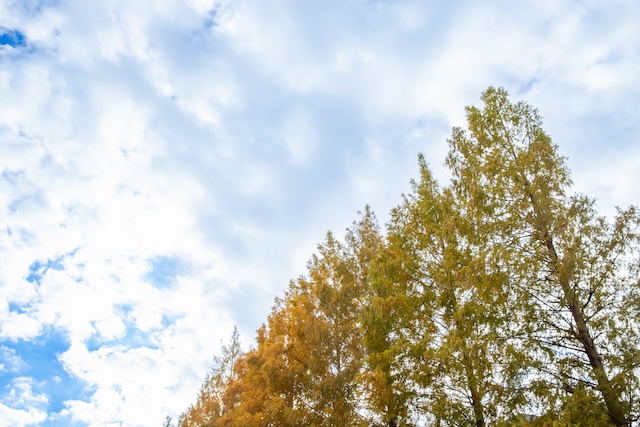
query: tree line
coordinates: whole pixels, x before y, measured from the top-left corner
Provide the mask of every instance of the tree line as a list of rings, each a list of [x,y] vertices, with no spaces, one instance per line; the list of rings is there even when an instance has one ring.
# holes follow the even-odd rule
[[[467,129],[453,128],[446,163],[453,177],[445,186],[436,181],[423,156],[419,156],[420,177],[393,211],[383,234],[372,211],[367,207],[341,241],[330,232],[309,261],[306,274],[292,281],[283,297],[278,298],[264,325],[258,330],[256,344],[246,352],[241,351],[237,329],[214,363],[195,401],[176,421],[179,427],[212,426],[476,426],[636,426],[640,417],[640,216],[636,206],[618,210],[614,219],[597,214],[594,198],[570,192],[572,184],[565,160],[544,130],[539,112],[524,102],[511,103],[505,89],[489,87],[482,95],[483,108],[466,107]]]

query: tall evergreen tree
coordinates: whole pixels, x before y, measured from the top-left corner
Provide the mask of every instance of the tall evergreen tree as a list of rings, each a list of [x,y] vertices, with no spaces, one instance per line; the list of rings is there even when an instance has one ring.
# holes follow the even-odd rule
[[[468,207],[493,243],[520,294],[521,305],[526,321],[522,326],[538,349],[540,378],[547,377],[544,385],[571,393],[580,385],[591,386],[605,403],[610,421],[617,426],[629,425],[638,415],[638,367],[640,344],[637,297],[638,293],[637,264],[639,217],[635,207],[620,211],[613,223],[595,213],[593,200],[581,195],[569,196],[570,181],[565,159],[558,155],[556,146],[542,129],[540,117],[536,110],[523,102],[511,104],[505,90],[490,88],[482,94],[484,108],[467,107],[468,132],[454,129],[447,162],[453,173],[453,187],[459,196],[468,200]]]
[[[522,355],[510,344],[508,306],[514,302],[508,287],[508,277],[492,258],[485,239],[467,216],[463,201],[457,200],[450,188],[440,189],[422,157],[420,157],[421,179],[399,207],[394,210],[389,228],[388,244],[374,269],[377,274],[372,276],[371,314],[368,332],[369,362],[374,369],[370,381],[376,392],[373,400],[377,410],[384,412],[386,425],[411,425],[414,421],[430,419],[437,425],[469,425],[481,427],[510,415],[524,402],[520,384]]]

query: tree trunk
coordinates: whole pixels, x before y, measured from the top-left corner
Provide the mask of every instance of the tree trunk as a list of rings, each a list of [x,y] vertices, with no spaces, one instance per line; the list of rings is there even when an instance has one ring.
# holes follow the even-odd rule
[[[466,377],[467,375],[467,385],[471,396],[472,406],[474,413],[475,427],[485,427],[484,414],[484,409],[481,401],[481,397],[478,389],[477,380],[474,373],[471,359],[469,358],[467,346],[463,344],[463,355]]]
[[[580,341],[589,360],[590,365],[598,385],[597,389],[601,394],[605,402],[610,420],[618,427],[631,425],[625,415],[624,408],[611,383],[603,366],[601,358],[592,337],[582,310],[570,283],[570,278],[567,273],[562,271],[562,262],[558,255],[546,222],[534,195],[531,191],[529,182],[524,178],[524,185],[535,215],[535,222],[534,227],[539,234],[551,261],[551,271],[557,279],[576,325],[575,337]]]
[[[601,393],[606,405],[609,418],[615,425],[620,427],[629,425],[623,406],[615,392],[602,363],[601,358],[593,340],[583,313],[572,289],[568,277],[558,274],[560,262],[551,237],[548,232],[545,232],[544,241],[553,264],[553,268],[558,280],[576,325],[577,332],[575,336],[581,343],[587,356],[594,375],[598,384],[597,388]]]

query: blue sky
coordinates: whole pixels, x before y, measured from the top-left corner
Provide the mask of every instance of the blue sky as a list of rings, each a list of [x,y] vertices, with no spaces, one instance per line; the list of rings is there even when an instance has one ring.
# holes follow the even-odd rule
[[[215,353],[238,325],[245,348],[290,279],[305,273],[305,263],[329,229],[340,235],[369,203],[383,223],[417,174],[417,154],[422,151],[438,178],[447,181],[443,164],[451,126],[464,126],[464,106],[479,103],[479,96],[489,85],[506,87],[514,100],[524,99],[539,109],[547,130],[568,160],[576,191],[597,197],[600,211],[607,214],[640,200],[640,26],[640,4],[634,0],[598,1],[446,2],[399,0],[360,0],[309,2],[290,0],[165,0],[153,1],[15,0],[0,3],[0,426],[160,426],[166,415],[177,416],[194,398]]]

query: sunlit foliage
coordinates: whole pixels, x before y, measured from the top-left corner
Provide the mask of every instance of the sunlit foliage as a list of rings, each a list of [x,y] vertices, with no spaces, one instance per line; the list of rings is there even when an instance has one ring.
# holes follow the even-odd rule
[[[444,186],[435,180],[423,155],[419,157],[420,177],[394,210],[383,236],[369,207],[341,241],[330,232],[308,264],[307,274],[291,282],[283,298],[278,298],[265,324],[258,330],[257,344],[243,354],[236,331],[204,382],[197,400],[178,420],[178,426],[494,426],[635,426],[640,416],[640,233],[640,215],[635,207],[620,209],[613,220],[599,215],[591,198],[571,192],[570,174],[558,148],[543,130],[539,113],[525,102],[511,103],[504,89],[489,88],[482,94],[483,108],[467,107],[467,129],[453,128],[446,162],[453,179]]]

